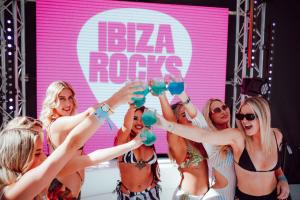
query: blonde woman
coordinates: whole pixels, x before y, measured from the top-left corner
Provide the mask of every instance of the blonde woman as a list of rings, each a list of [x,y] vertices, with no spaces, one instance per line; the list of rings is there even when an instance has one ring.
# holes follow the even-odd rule
[[[139,137],[129,143],[116,147],[96,151],[86,156],[76,157],[70,160],[98,127],[102,124],[105,118],[98,114],[104,112],[101,108],[97,108],[93,114],[87,117],[70,131],[61,145],[55,149],[47,159],[42,150],[42,136],[41,123],[31,118],[18,118],[12,121],[0,134],[0,199],[22,199],[45,198],[48,187],[54,178],[58,175],[62,177],[72,173],[77,170],[118,156],[134,148],[139,147],[142,143]],[[114,107],[124,103],[131,102],[131,98],[137,96],[132,93],[138,90],[135,84],[130,84],[120,90],[105,102]],[[57,198],[57,197],[49,197],[50,199]],[[63,168],[63,172],[59,173]]]
[[[267,101],[260,97],[252,97],[245,100],[241,105],[237,115],[237,121],[238,129],[227,128],[223,130],[210,131],[193,126],[182,125],[172,122],[166,120],[160,116],[158,116],[158,126],[168,131],[191,140],[216,145],[229,145],[232,149],[237,180],[236,197],[241,200],[247,200],[278,199],[276,188],[278,181],[283,177],[276,177],[276,169],[280,168],[279,148],[279,144],[281,144],[282,134],[274,129],[271,129],[270,110]],[[284,193],[279,199],[285,199],[288,197],[288,193]],[[186,132],[190,134],[183,134]]]
[[[217,199],[230,200],[234,198],[236,183],[234,164],[233,156],[231,147],[227,145],[205,145],[204,143],[205,148],[210,150],[208,151],[209,157],[208,163],[210,168],[212,169],[213,175],[215,182],[212,188],[218,195]],[[229,107],[221,100],[212,98],[207,101],[203,109],[203,114],[208,124],[209,129],[213,131],[222,130],[230,128],[230,120],[231,116],[230,114]],[[277,189],[278,199],[283,198],[284,193],[288,192],[289,188],[286,180],[278,180]],[[276,176],[279,177],[284,175],[280,167],[276,171]]]

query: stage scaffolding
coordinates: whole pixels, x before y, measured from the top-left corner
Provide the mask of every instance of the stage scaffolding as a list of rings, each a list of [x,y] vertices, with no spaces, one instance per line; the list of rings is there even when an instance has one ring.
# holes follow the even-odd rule
[[[241,92],[240,88],[242,83],[242,78],[252,78],[256,77],[263,78],[264,72],[264,64],[265,34],[266,2],[262,0],[237,0],[236,9],[236,24],[235,49],[234,72],[233,80],[227,81],[227,84],[232,85],[233,89],[232,106],[232,127],[235,127],[235,114],[239,107],[241,102],[244,98],[244,96]]]
[[[0,90],[1,98],[0,97],[1,128],[14,116],[26,115],[26,90],[25,85],[26,81],[25,60],[25,0],[2,0],[0,3],[0,14],[1,20],[0,24],[1,48],[1,86]],[[265,1],[261,0],[237,0],[236,5],[236,11],[232,13],[236,14],[236,24],[234,74],[234,79],[226,82],[233,87],[232,107],[232,127],[235,127],[235,114],[240,104],[244,97],[240,92],[240,87],[243,78],[263,77],[264,53],[264,45],[266,5]],[[8,53],[9,48],[7,45],[7,20],[12,19],[14,38],[13,36],[12,58],[11,62]],[[10,66],[12,62],[12,70]]]
[[[1,83],[0,92],[1,96],[0,101],[1,124],[0,128],[2,129],[7,122],[15,116],[26,115],[26,91],[25,84],[26,80],[25,63],[25,0],[0,0],[0,28],[1,50]]]

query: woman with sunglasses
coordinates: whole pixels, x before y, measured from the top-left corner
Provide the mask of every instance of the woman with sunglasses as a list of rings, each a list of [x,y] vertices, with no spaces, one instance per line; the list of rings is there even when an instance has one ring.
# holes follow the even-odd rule
[[[159,193],[160,187],[157,183],[160,181],[159,172],[159,168],[157,160],[157,157],[154,145],[150,146],[143,145],[138,148],[123,155],[118,158],[118,165],[120,173],[121,179],[118,184],[115,190],[118,196],[117,199],[120,200],[134,200],[138,199],[143,200],[160,200]],[[115,139],[115,145],[120,145],[128,142],[135,138],[137,134],[140,134],[144,127],[142,119],[142,114],[144,113],[145,107],[136,108],[132,103],[129,108],[124,118],[124,122],[122,127],[119,131]]]
[[[96,108],[94,112],[88,116],[75,126],[66,137],[62,144],[55,149],[49,157],[46,157],[43,151],[43,142],[42,123],[38,120],[28,117],[19,117],[12,120],[0,134],[0,199],[48,199],[65,199],[77,199],[68,195],[72,192],[60,182],[59,178],[66,176],[86,167],[101,162],[106,161],[123,154],[132,149],[137,148],[142,144],[140,137],[137,137],[133,140],[123,145],[96,151],[86,156],[74,157],[79,147],[81,147],[96,130],[100,126],[102,125],[105,119],[104,111],[100,108]],[[132,97],[140,98],[132,93],[139,91],[136,87],[137,85],[132,84],[122,88],[109,99],[105,102],[114,107],[127,102],[131,102]],[[51,189],[59,189],[60,191],[51,192]],[[57,175],[58,179],[54,179]]]
[[[270,111],[267,101],[260,97],[252,97],[246,99],[241,105],[237,115],[237,121],[238,129],[227,128],[222,130],[210,131],[193,126],[187,126],[168,121],[158,115],[158,126],[168,131],[191,140],[215,145],[229,145],[232,149],[237,181],[236,196],[239,200],[262,200],[266,199],[271,200],[279,198],[284,199],[288,198],[288,192],[281,196],[277,196],[276,186],[279,180],[284,178],[276,176],[276,170],[280,168],[279,148],[282,138],[282,134],[274,129],[271,128]],[[183,134],[187,132],[190,134]]]
[[[234,198],[236,182],[235,180],[234,159],[233,161],[232,148],[227,145],[218,146],[220,145],[215,145],[210,148],[209,155],[209,161],[208,159],[209,166],[212,170],[215,181],[213,188],[223,199],[232,199]],[[213,131],[222,130],[230,128],[230,112],[228,107],[222,100],[218,99],[209,99],[206,103],[203,109],[203,114],[208,124],[209,129]],[[281,199],[287,194],[289,193],[288,182],[284,179],[278,179],[280,176],[284,177],[284,175],[281,168],[279,168],[275,171],[278,180],[277,189],[278,198]],[[280,130],[276,130],[277,132]],[[204,145],[207,149],[206,145]]]
[[[212,172],[213,182],[214,182],[211,190],[215,191],[219,197],[215,199],[233,200],[235,195],[236,179],[234,168],[234,164],[232,150],[229,145],[212,145],[204,144],[204,146],[207,151],[209,158],[208,163],[211,174]],[[203,108],[203,114],[206,121],[208,125],[209,130],[214,131],[222,130],[230,128],[230,112],[228,106],[218,99],[209,99]]]
[[[64,140],[70,131],[86,118],[90,116],[94,112],[96,108],[100,108],[105,111],[109,114],[113,114],[113,105],[111,105],[107,102],[103,102],[91,107],[80,113],[76,114],[77,102],[75,96],[75,92],[70,84],[64,81],[55,81],[49,85],[47,89],[45,98],[43,102],[40,118],[47,132],[47,140],[50,153],[58,147]],[[71,192],[73,197],[80,199],[80,192],[84,179],[84,168],[67,176],[65,176],[60,179],[60,182],[66,186]],[[139,82],[127,84],[124,88],[130,88],[135,86],[139,86],[143,83]],[[77,150],[77,156],[84,155],[83,146]],[[136,90],[142,90],[137,88]]]
[[[215,194],[211,193],[209,189],[209,184],[207,160],[207,154],[202,144],[188,139],[183,135],[189,135],[189,132],[185,130],[179,135],[174,134],[171,131],[167,130],[167,137],[169,149],[169,155],[170,159],[175,160],[178,166],[178,169],[181,175],[181,180],[178,187],[174,193],[173,200],[189,199],[193,200],[200,199],[211,199]],[[204,119],[202,113],[198,111],[184,90],[181,94],[177,95],[181,101],[170,106],[166,94],[159,95],[163,116],[170,121],[190,127],[197,127],[204,128],[208,126]]]

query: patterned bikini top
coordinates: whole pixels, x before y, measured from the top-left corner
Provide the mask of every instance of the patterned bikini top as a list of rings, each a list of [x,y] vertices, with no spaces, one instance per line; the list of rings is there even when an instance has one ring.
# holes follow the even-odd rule
[[[71,190],[63,185],[58,179],[54,179],[51,184],[49,188],[48,187],[47,199],[50,200],[79,200],[80,198],[80,193],[78,198],[72,196]]]
[[[121,161],[120,162],[135,164],[137,164],[139,162],[136,158],[133,151],[129,151],[129,152],[124,154],[122,157]],[[157,156],[155,152],[154,152],[151,158],[145,161],[142,161],[145,163],[150,165],[154,164],[157,160]]]
[[[208,158],[205,152],[202,152],[201,154],[200,150],[196,149],[191,143],[187,141],[187,152],[184,160],[179,164],[179,168],[197,168],[200,164],[200,162]],[[201,145],[204,151],[205,151],[202,145]],[[200,145],[199,143],[198,145]]]

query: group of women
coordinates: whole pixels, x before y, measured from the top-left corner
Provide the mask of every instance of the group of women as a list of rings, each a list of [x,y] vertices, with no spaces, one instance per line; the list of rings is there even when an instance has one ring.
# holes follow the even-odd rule
[[[28,117],[16,117],[0,132],[0,199],[80,199],[81,189],[84,179],[84,169],[88,167],[117,157],[121,180],[117,184],[115,191],[119,200],[155,200],[160,199],[160,178],[155,147],[142,145],[144,138],[139,137],[144,125],[141,118],[146,107],[137,108],[132,104],[133,99],[142,97],[138,91],[143,91],[142,82],[133,82],[123,87],[108,99],[89,108],[83,112],[76,114],[77,104],[74,91],[69,83],[62,81],[55,81],[48,87],[39,120]],[[177,163],[181,177],[172,199],[177,200],[197,200],[201,199],[222,200],[252,200],[287,199],[289,194],[288,183],[281,169],[279,153],[281,147],[282,135],[279,130],[271,128],[270,115],[270,110],[267,102],[262,97],[249,97],[241,105],[236,115],[238,128],[230,128],[230,112],[228,106],[222,101],[218,99],[209,99],[203,109],[202,113],[195,107],[185,91],[178,95],[180,102],[170,105],[165,93],[157,96],[161,105],[162,115],[156,114],[157,122],[156,126],[167,131],[167,138],[169,150],[169,157]],[[129,108],[124,117],[124,122],[115,138],[115,146],[110,148],[97,150],[88,154],[83,153],[84,144],[120,104],[129,104]],[[43,151],[43,128],[45,132],[50,154],[47,158]]]

